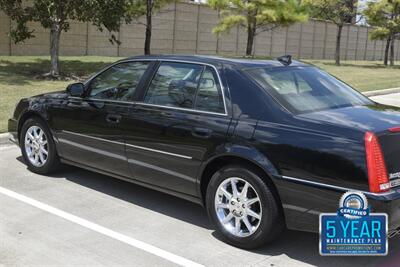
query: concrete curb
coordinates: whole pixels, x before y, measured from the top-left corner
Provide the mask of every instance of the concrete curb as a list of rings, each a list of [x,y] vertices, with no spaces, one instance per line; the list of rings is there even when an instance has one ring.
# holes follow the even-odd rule
[[[372,91],[363,92],[364,95],[368,97],[370,97],[384,95],[398,93],[400,93],[400,87],[398,88],[393,88],[380,90]]]
[[[3,133],[1,134],[0,135],[0,146],[5,145],[10,145],[13,143],[8,139],[12,136],[8,133]]]

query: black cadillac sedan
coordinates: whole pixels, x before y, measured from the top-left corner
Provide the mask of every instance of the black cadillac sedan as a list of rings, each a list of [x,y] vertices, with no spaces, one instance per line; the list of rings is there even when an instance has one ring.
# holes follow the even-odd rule
[[[228,243],[243,248],[254,248],[276,239],[285,228],[317,232],[320,212],[336,212],[340,195],[349,190],[361,191],[367,196],[373,211],[388,213],[390,231],[396,231],[400,224],[400,109],[375,103],[357,92],[344,83],[317,68],[283,57],[276,60],[261,61],[198,56],[140,56],[119,61],[104,69],[83,83],[70,84],[66,90],[22,99],[17,105],[8,127],[30,170],[45,175],[57,169],[60,163],[70,164],[169,193],[205,206],[211,221]]]

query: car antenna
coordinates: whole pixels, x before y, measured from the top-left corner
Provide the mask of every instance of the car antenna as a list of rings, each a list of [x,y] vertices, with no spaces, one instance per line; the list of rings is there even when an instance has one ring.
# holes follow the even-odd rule
[[[286,66],[289,66],[292,62],[292,56],[290,55],[283,55],[285,56],[281,56],[276,59],[281,63]]]

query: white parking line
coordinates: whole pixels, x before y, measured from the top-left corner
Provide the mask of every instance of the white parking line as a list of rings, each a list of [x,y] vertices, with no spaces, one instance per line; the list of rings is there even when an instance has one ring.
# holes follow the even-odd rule
[[[182,266],[199,267],[205,267],[202,265],[197,263],[159,248],[114,231],[84,219],[63,211],[15,192],[5,188],[0,187],[0,193],[23,202],[30,205],[60,217],[94,231],[102,234],[109,237],[120,241],[129,245],[147,252]]]

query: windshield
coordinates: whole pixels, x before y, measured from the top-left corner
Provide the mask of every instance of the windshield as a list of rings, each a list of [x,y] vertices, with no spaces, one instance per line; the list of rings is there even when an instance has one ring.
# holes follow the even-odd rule
[[[294,113],[306,113],[323,110],[353,106],[368,105],[373,104],[372,101],[354,90],[349,86],[323,71],[313,67],[281,67],[277,68],[261,68],[247,69],[245,72],[249,74],[253,78],[264,88],[280,101],[282,105]]]

